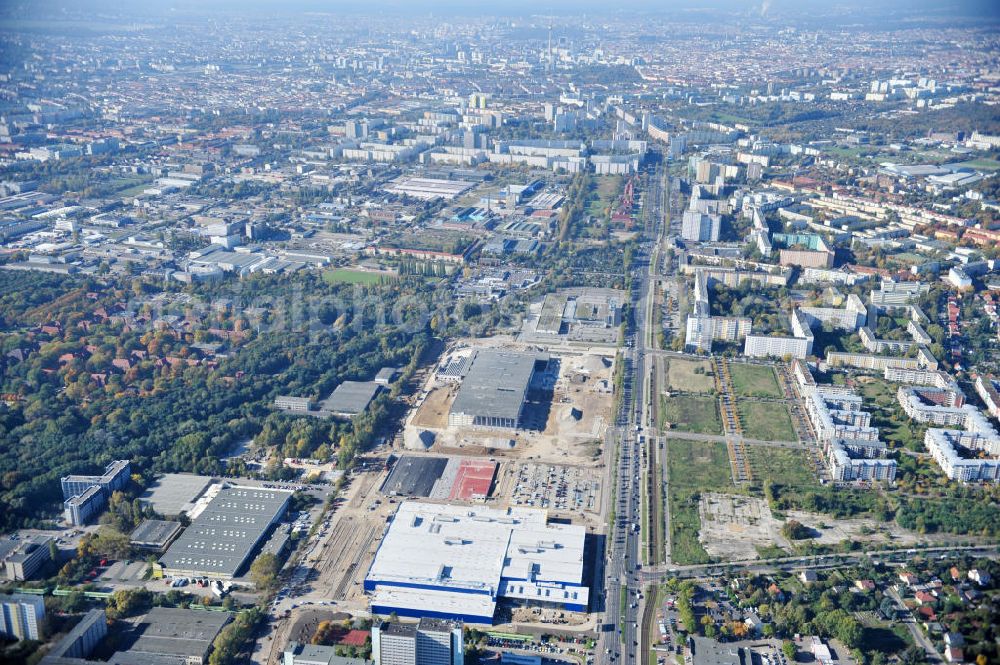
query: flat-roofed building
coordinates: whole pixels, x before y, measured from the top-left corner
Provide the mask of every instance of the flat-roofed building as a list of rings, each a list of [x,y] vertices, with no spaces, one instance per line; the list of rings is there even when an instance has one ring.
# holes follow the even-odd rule
[[[965,483],[970,482],[1000,482],[1000,439],[974,432],[949,429],[929,428],[925,434],[925,443],[932,457],[949,479]]]
[[[582,526],[548,523],[547,511],[528,508],[497,509],[407,501],[400,504],[382,541],[364,583],[365,591],[371,595],[371,611],[377,614],[452,619],[475,623],[491,623],[498,599],[526,605],[560,608],[569,611],[585,611],[588,604],[589,590],[583,583],[583,553],[585,530]]]
[[[897,398],[905,413],[915,421],[932,425],[925,433],[925,446],[948,478],[962,482],[1000,482],[1000,434],[989,419],[975,407],[964,403],[965,396],[956,383],[952,382],[945,387],[927,386],[901,386],[897,392]]]
[[[866,324],[868,314],[867,309],[859,297],[853,293],[848,296],[845,308],[819,307],[801,307],[800,311],[807,317],[811,326],[817,323],[828,323],[838,328],[854,331]]]
[[[622,320],[622,304],[626,299],[626,292],[615,289],[590,287],[582,288],[565,288],[545,296],[538,311],[537,319],[533,316],[525,330],[523,340],[529,342],[550,342],[556,335],[560,341],[592,345],[610,345],[618,343],[619,331]]]
[[[375,665],[462,665],[464,659],[463,622],[424,617],[417,624],[408,624],[395,622],[374,622],[372,629],[372,654]]]
[[[45,536],[33,536],[23,540],[6,554],[3,559],[7,579],[21,581],[32,579],[41,568],[51,560],[49,544],[52,538]]]
[[[687,318],[686,325],[685,346],[693,350],[711,351],[714,340],[725,341],[736,341],[744,338],[752,333],[752,319],[745,317],[697,316],[692,315]]]
[[[461,385],[449,413],[449,426],[478,427],[492,429],[519,429],[522,425],[523,406],[538,363],[547,363],[548,355],[482,349],[478,352],[462,381]]]
[[[196,500],[203,495],[212,482],[211,477],[185,473],[169,473],[157,478],[140,497],[141,504],[152,509],[155,513],[165,516],[176,516],[186,513],[194,508]]]
[[[353,658],[337,655],[338,650],[342,649],[341,645],[335,646],[304,644],[296,642],[290,642],[283,651],[281,665],[373,665],[373,661],[360,658]]]
[[[931,285],[915,281],[897,281],[886,279],[881,282],[879,289],[871,291],[869,300],[871,304],[878,307],[908,304],[917,299],[929,290]]]
[[[829,352],[826,358],[827,364],[833,367],[840,367],[845,366],[872,370],[883,371],[887,368],[891,367],[895,368],[918,369],[924,366],[918,358],[912,358],[841,352]]]
[[[462,622],[423,617],[417,625],[416,654],[417,665],[462,665],[464,661],[464,650],[463,627]]]
[[[382,367],[373,379],[374,383],[383,387],[389,387],[395,379],[399,376],[400,372],[399,368],[389,367]]]
[[[349,418],[364,412],[382,389],[381,385],[373,381],[344,381],[336,387],[329,397],[322,402],[321,410],[329,414],[343,418]]]
[[[376,665],[416,665],[416,624],[409,624],[394,622],[375,623],[372,629],[372,654]]]
[[[99,514],[106,504],[106,497],[100,485],[92,485],[82,493],[65,500],[63,513],[65,522],[74,526],[81,526],[88,523]]]
[[[130,665],[141,663],[177,662],[187,665],[199,665],[206,662],[215,639],[233,616],[227,612],[210,612],[179,608],[155,607],[134,627],[141,635],[129,648],[113,655],[109,662],[113,665]]]
[[[693,636],[688,638],[685,662],[688,665],[753,665],[754,655],[750,649],[730,644],[720,642],[714,639],[697,636]]]
[[[693,210],[688,210],[683,213],[682,222],[682,231],[681,236],[686,240],[696,242],[716,242],[719,238],[721,226],[721,216],[712,214],[706,214]]]
[[[82,494],[90,487],[96,485],[100,487],[107,497],[115,491],[125,489],[130,479],[131,469],[129,460],[117,460],[107,465],[103,474],[99,475],[74,475],[63,477],[61,483],[64,500]]]
[[[837,482],[876,481],[893,482],[897,468],[896,461],[879,456],[880,453],[884,455],[884,443],[880,446],[866,445],[874,442],[833,439],[824,442],[824,451],[832,479]]]
[[[155,552],[164,552],[179,534],[183,528],[180,522],[154,519],[145,519],[130,533],[130,544],[135,548]]]
[[[801,393],[805,401],[806,412],[819,441],[822,445],[829,473],[835,482],[877,481],[890,483],[894,481],[897,467],[896,461],[887,457],[887,445],[879,439],[879,430],[871,425],[871,414],[863,410],[863,399],[849,387],[817,385],[811,375],[811,371],[806,363],[797,363],[794,368]]]
[[[41,595],[27,594],[13,594],[9,595],[0,595],[0,635],[19,640],[41,640],[41,632],[40,627],[45,615],[44,599]]]
[[[993,417],[1000,419],[1000,392],[997,387],[997,381],[991,377],[981,375],[976,377],[975,384],[976,390],[986,407],[987,412]]]
[[[274,401],[274,407],[281,410],[296,412],[305,412],[314,410],[315,406],[315,402],[312,398],[304,397],[299,397],[283,395],[278,395]]]
[[[92,609],[86,613],[77,625],[51,648],[46,656],[40,661],[40,665],[86,665],[86,659],[108,633],[106,613],[104,609]]]
[[[174,542],[160,560],[167,574],[186,576],[205,576],[214,578],[231,579],[245,570],[255,552],[272,528],[285,515],[292,492],[254,487],[233,486],[223,488]]]
[[[408,177],[402,177],[395,180],[385,190],[397,194],[402,194],[424,200],[430,200],[438,198],[449,199],[454,199],[474,187],[475,183],[462,180],[449,180],[430,178]]]
[[[883,372],[883,377],[888,381],[917,385],[930,386],[943,389],[947,389],[957,392],[962,392],[952,377],[944,371],[913,368],[897,367],[886,367]]]
[[[780,357],[789,356],[793,358],[803,359],[812,353],[814,337],[809,325],[808,318],[798,308],[791,313],[792,336],[774,336],[750,334],[746,336],[744,347],[744,355],[751,357]]]

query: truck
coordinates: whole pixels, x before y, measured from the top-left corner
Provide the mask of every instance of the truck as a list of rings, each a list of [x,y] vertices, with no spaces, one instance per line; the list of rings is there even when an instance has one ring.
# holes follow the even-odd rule
[[[211,590],[214,595],[221,599],[226,595],[227,591],[219,580],[214,580],[210,585]]]

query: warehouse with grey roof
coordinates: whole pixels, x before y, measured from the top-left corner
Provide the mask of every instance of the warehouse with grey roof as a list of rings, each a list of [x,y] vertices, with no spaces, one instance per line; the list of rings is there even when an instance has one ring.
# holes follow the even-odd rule
[[[131,665],[135,663],[205,663],[215,639],[232,617],[228,612],[209,612],[178,608],[155,607],[137,624],[135,631],[141,633],[137,640],[125,650],[115,654],[110,662],[116,665]]]
[[[163,552],[181,532],[182,526],[180,522],[154,519],[146,519],[137,526],[130,535],[130,543],[134,548],[158,552]]]
[[[328,413],[338,417],[348,418],[361,413],[366,410],[381,389],[381,386],[373,381],[342,381],[327,399],[322,402],[322,409]]]
[[[524,405],[533,376],[539,364],[544,366],[548,361],[548,354],[525,353],[482,349],[477,353],[462,381],[461,386],[451,407],[448,419],[449,426],[477,427],[493,429],[521,429]]]
[[[204,510],[169,548],[160,561],[167,574],[183,576],[206,576],[214,578],[230,579],[239,575],[246,569],[257,549],[271,530],[285,515],[292,492],[254,487],[231,486],[221,489]]]

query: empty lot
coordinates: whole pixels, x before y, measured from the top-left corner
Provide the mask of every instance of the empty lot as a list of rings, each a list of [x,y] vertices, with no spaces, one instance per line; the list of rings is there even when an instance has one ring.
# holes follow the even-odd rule
[[[723,429],[718,404],[716,398],[707,396],[694,396],[681,395],[662,398],[663,407],[662,416],[665,423],[669,423],[675,429],[682,431],[709,434],[723,434]]]
[[[741,400],[737,406],[744,434],[748,438],[770,441],[797,441],[788,407],[784,403],[770,402],[757,402]]]
[[[671,357],[666,363],[666,384],[669,390],[674,391],[708,393],[714,391],[715,385],[711,362],[706,360],[685,360]]]
[[[782,397],[782,392],[772,367],[768,366],[733,363],[729,363],[729,369],[734,391],[738,396],[755,397],[771,397],[778,398]]]

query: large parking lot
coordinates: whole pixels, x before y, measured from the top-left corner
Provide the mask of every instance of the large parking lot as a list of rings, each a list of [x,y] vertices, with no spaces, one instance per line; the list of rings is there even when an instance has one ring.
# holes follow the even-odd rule
[[[601,503],[601,478],[595,470],[578,467],[537,463],[527,463],[520,466],[515,479],[511,499],[512,504],[516,505],[543,508],[559,511],[577,512],[582,511],[599,512]]]

